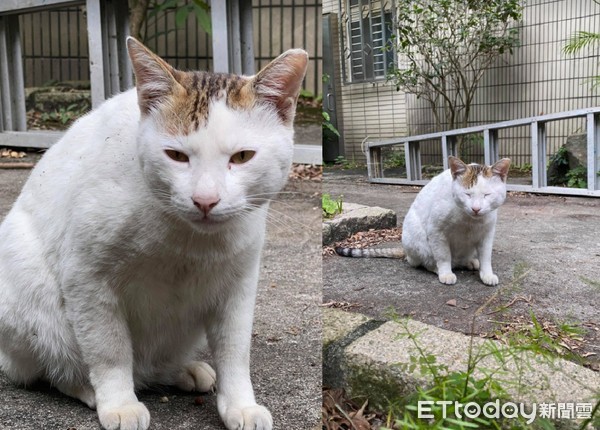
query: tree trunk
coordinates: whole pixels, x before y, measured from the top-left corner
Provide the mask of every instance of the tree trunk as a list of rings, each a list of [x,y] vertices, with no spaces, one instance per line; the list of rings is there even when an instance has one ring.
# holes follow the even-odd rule
[[[144,23],[149,5],[150,0],[129,0],[130,12],[130,34],[134,37],[139,40],[143,40],[141,32],[142,27]]]

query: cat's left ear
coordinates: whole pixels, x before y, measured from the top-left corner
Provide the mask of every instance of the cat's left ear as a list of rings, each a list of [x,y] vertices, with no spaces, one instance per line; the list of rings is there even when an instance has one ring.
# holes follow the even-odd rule
[[[138,94],[138,102],[142,114],[147,114],[159,105],[174,92],[176,87],[180,85],[175,78],[175,69],[133,37],[127,37],[127,46],[136,79],[136,86]]]
[[[306,71],[308,62],[308,55],[303,49],[292,49],[283,53],[264,68],[253,78],[253,86],[255,93],[259,100],[264,101],[275,107],[279,116],[285,124],[291,124],[295,114],[296,103]]]
[[[507,178],[511,162],[511,160],[507,158],[503,158],[491,166],[492,172],[494,175],[498,176],[505,182]]]

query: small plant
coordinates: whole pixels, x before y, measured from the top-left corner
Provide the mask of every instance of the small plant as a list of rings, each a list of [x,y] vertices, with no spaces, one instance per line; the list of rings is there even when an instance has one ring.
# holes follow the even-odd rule
[[[565,185],[570,188],[587,188],[587,168],[584,166],[578,166],[572,169],[569,169],[569,157],[568,150],[564,147],[559,148],[555,154],[551,156],[549,165],[555,167],[551,172],[549,169],[549,175],[548,180],[550,184],[558,185],[559,184]]]
[[[328,219],[332,218],[336,215],[342,213],[343,203],[343,196],[339,196],[336,200],[332,199],[329,194],[322,194],[322,215],[324,219]]]
[[[175,22],[176,28],[170,31],[174,31],[182,29],[190,14],[194,14],[198,23],[203,30],[210,35],[212,32],[212,27],[210,15],[210,7],[208,3],[202,0],[194,0],[190,2],[178,0],[165,0],[163,1],[157,0],[149,6],[149,11],[148,18],[153,17],[168,10],[175,10]],[[161,34],[157,34],[146,38],[147,41]],[[148,35],[147,30],[145,35]]]
[[[331,118],[328,112],[323,111],[322,114],[323,118],[322,125],[324,131],[327,130],[339,137],[340,137],[340,133],[339,132],[334,125],[330,122]]]
[[[403,151],[392,150],[390,155],[385,158],[384,164],[384,168],[388,169],[393,168],[405,167],[406,165],[405,156]]]
[[[500,405],[511,401],[505,387],[522,386],[520,370],[515,374],[509,363],[517,364],[517,369],[527,369],[531,365],[523,361],[523,353],[529,352],[552,362],[557,355],[566,356],[559,348],[564,350],[561,345],[567,339],[575,340],[580,339],[583,332],[579,325],[565,322],[552,325],[551,329],[560,332],[559,336],[549,335],[547,324],[539,320],[531,313],[531,320],[522,332],[503,345],[488,340],[479,344],[472,336],[468,348],[468,358],[463,369],[455,370],[444,364],[438,363],[436,356],[426,351],[418,340],[420,334],[411,329],[409,322],[392,314],[391,318],[404,328],[402,336],[409,339],[414,347],[408,363],[398,364],[408,373],[418,372],[425,380],[432,381],[425,387],[417,387],[415,393],[399,399],[390,399],[390,409],[387,415],[387,421],[381,430],[414,429],[418,430],[433,429],[535,429],[552,430],[556,428],[553,422],[530,411],[526,415],[521,413],[507,418],[490,418],[485,415],[471,416],[465,413],[465,406],[472,404],[480,405],[482,411],[484,405],[495,404]],[[590,418],[577,426],[581,430],[587,428],[588,423],[597,423],[600,401],[593,408]]]
[[[354,169],[364,167],[364,164],[361,164],[354,160],[349,160],[343,156],[339,154],[335,159],[333,164],[339,166],[343,169]]]
[[[404,405],[389,414],[387,426],[381,429],[432,429],[501,428],[503,423],[483,417],[470,418],[456,410],[456,404],[464,405],[472,402],[481,405],[497,400],[505,400],[507,396],[504,390],[497,380],[496,372],[483,369],[478,365],[486,356],[497,356],[498,360],[505,360],[505,352],[497,348],[491,342],[487,342],[476,352],[472,341],[470,347],[469,361],[465,370],[457,371],[450,371],[448,366],[438,363],[435,356],[426,352],[421,345],[418,339],[419,334],[410,331],[407,320],[394,319],[402,325],[405,331],[404,336],[410,339],[416,350],[416,354],[410,356],[410,363],[401,365],[411,374],[416,370],[423,376],[434,381],[429,388],[418,387],[416,392],[403,400]],[[425,419],[418,417],[419,402],[427,402],[430,407],[428,414],[434,417]],[[476,367],[483,376],[475,376],[474,372]]]
[[[528,163],[524,163],[523,165],[517,167],[517,170],[521,173],[525,174],[529,174],[532,172],[533,168],[532,164]]]
[[[66,107],[62,106],[61,107],[50,112],[43,112],[40,117],[41,121],[49,123],[56,123],[61,125],[59,126],[65,127],[80,116],[84,114],[87,110],[87,106],[83,106],[79,104],[74,103]]]
[[[583,166],[578,166],[573,169],[569,170],[566,174],[567,186],[571,188],[587,188],[587,168]]]

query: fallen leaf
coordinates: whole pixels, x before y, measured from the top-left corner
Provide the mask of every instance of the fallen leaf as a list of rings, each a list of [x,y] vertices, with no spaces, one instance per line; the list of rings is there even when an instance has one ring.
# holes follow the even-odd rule
[[[457,302],[456,299],[451,299],[446,302],[446,305],[450,306],[455,307],[457,306]]]

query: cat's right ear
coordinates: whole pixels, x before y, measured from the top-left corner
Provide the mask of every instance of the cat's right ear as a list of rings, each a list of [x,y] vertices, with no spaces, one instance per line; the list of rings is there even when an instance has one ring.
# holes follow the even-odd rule
[[[467,166],[463,161],[456,157],[450,155],[449,160],[449,164],[451,172],[451,173],[454,179],[461,175],[467,170]]]
[[[127,37],[127,44],[128,52],[132,63],[136,80],[136,86],[138,94],[138,102],[142,114],[148,114],[160,104],[167,97],[172,94],[176,86],[180,85],[176,80],[174,76],[175,70],[162,59],[133,37]]]

